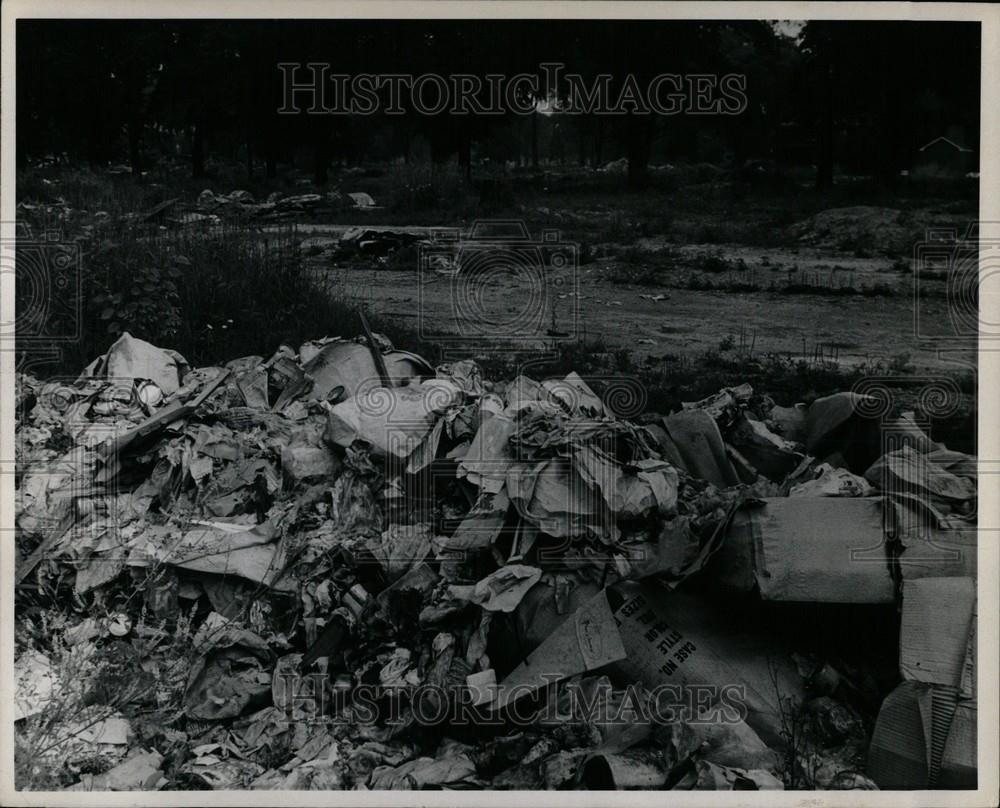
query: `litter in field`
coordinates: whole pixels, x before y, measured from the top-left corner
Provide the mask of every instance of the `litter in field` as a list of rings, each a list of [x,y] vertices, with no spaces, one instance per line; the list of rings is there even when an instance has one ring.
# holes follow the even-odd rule
[[[182,357],[125,334],[68,386],[18,375],[17,577],[21,594],[32,599],[15,659],[18,755],[73,747],[61,772],[74,790],[208,788],[458,789],[463,788],[741,789],[911,787],[975,783],[975,459],[934,443],[909,420],[909,444],[880,453],[879,431],[858,395],[843,393],[784,408],[744,384],[636,423],[618,418],[584,378],[489,380],[471,359],[434,366],[377,335],[319,340],[215,367],[190,368]],[[892,632],[899,602],[903,618],[895,669],[889,675],[863,654],[823,647],[817,628],[859,609]],[[243,195],[204,196],[205,209],[255,204]],[[787,605],[812,609],[817,625],[798,631]]]

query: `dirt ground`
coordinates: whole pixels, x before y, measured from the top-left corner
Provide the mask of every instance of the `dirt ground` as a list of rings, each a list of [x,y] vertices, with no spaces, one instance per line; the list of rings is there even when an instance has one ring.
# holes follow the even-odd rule
[[[673,249],[680,260],[662,269],[654,281],[629,282],[616,273],[615,245],[602,245],[611,254],[581,265],[532,271],[521,268],[449,274],[421,265],[418,251],[389,268],[376,261],[344,261],[330,256],[347,226],[304,226],[301,231],[314,268],[350,300],[366,303],[373,311],[418,327],[422,335],[455,342],[464,349],[495,350],[544,348],[562,340],[602,340],[611,350],[627,348],[636,363],[651,363],[666,357],[699,356],[729,340],[756,356],[774,353],[812,360],[818,357],[849,367],[864,363],[904,361],[917,372],[955,369],[976,362],[971,346],[939,352],[939,344],[917,333],[916,309],[923,323],[941,324],[950,314],[944,281],[925,281],[918,290],[908,261],[812,247],[767,248],[725,244],[691,244],[672,248],[656,237],[640,239],[631,247],[640,255],[633,265],[655,264],[659,250]],[[817,289],[793,294],[781,289],[792,281]],[[702,270],[707,255],[729,269]],[[424,236],[428,229],[392,228]],[[833,293],[850,288],[858,293]]]

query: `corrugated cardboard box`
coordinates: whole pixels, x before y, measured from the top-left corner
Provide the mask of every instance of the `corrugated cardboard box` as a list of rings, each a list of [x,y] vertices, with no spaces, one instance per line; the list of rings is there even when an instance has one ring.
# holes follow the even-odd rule
[[[736,514],[725,541],[716,555],[711,575],[724,585],[738,591],[751,591],[756,584],[764,600],[842,603],[888,603],[894,600],[894,588],[885,551],[880,500],[873,498],[817,498],[768,498],[763,506],[749,508]]]

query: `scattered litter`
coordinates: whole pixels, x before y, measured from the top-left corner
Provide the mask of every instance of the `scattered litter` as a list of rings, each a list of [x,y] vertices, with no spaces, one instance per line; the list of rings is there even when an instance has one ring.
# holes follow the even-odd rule
[[[617,418],[600,382],[580,377],[489,379],[477,362],[453,357],[436,367],[371,332],[362,317],[362,335],[325,338],[195,369],[178,354],[123,334],[70,385],[52,385],[18,374],[17,582],[33,604],[17,637],[15,711],[18,755],[55,729],[58,743],[40,758],[61,771],[59,787],[77,790],[199,789],[585,789],[728,790],[956,787],[976,782],[976,459],[934,441],[914,413],[878,417],[871,396],[842,392],[786,407],[742,383],[670,411]],[[366,193],[305,194],[255,201],[248,192],[203,192],[199,214],[262,216],[376,204]],[[902,604],[899,647],[825,649],[821,625],[866,608],[866,622],[894,628]],[[371,227],[347,231],[336,248],[382,256],[416,242],[418,235]],[[147,214],[168,223],[189,212],[174,200]],[[794,610],[804,609],[816,623],[796,635]],[[901,440],[883,444],[882,425]]]

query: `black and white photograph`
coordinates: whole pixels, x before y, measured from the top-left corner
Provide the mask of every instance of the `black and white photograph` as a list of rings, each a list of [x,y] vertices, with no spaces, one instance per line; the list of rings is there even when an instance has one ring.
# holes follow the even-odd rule
[[[1000,14],[988,4],[815,3],[306,3],[48,4],[16,1],[3,7],[3,204],[0,216],[0,531],[2,671],[0,802],[12,805],[145,805],[380,804],[427,805],[565,805],[578,799],[553,791],[865,791],[849,804],[997,804],[997,430],[989,364],[1000,336],[1000,223],[996,115]],[[758,804],[846,804],[844,795],[768,795]],[[587,805],[671,802],[636,794],[587,797]],[[744,804],[754,798],[688,794],[683,805]]]

